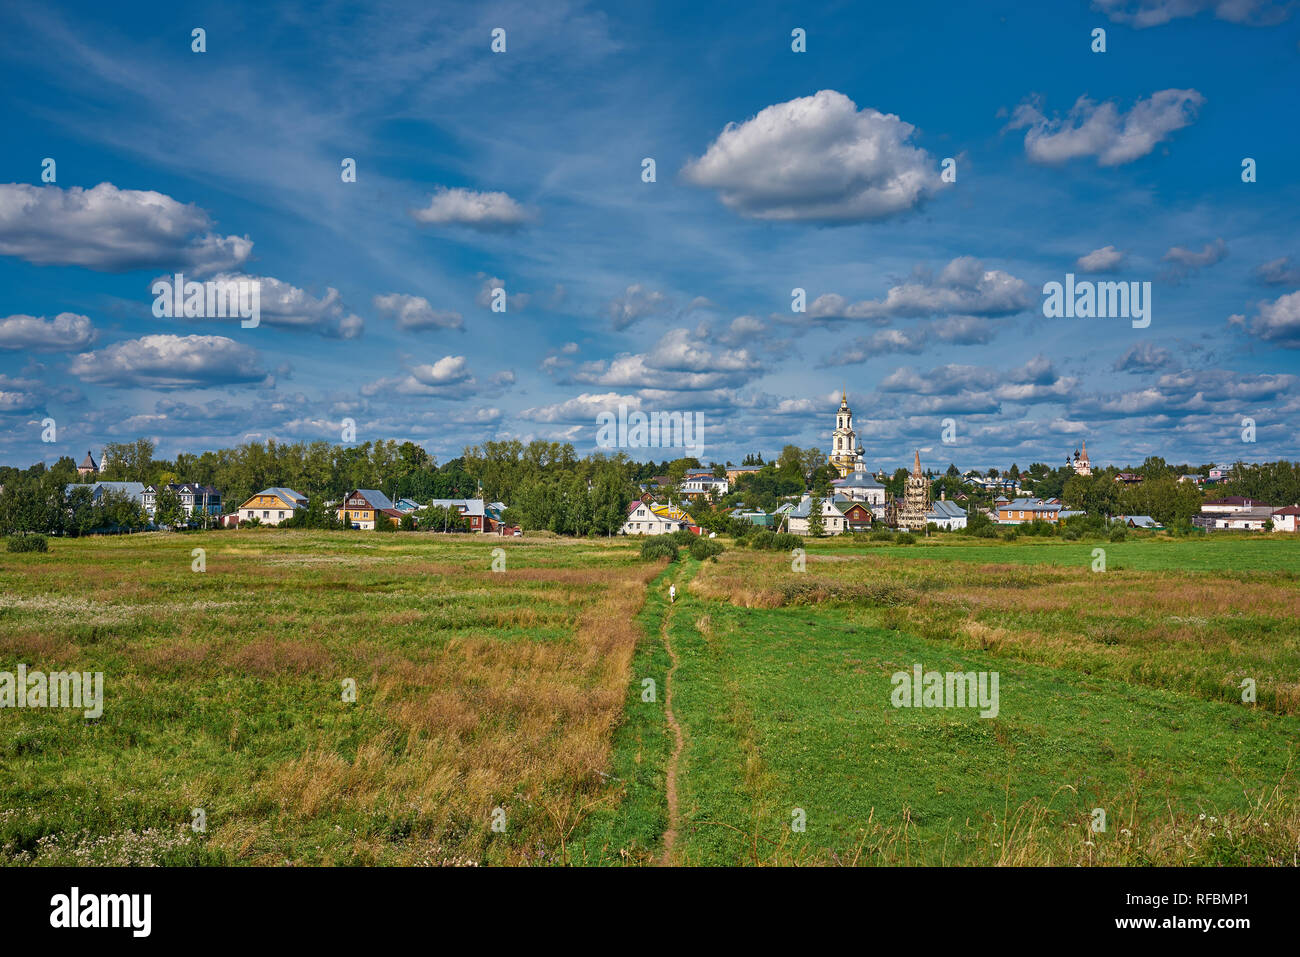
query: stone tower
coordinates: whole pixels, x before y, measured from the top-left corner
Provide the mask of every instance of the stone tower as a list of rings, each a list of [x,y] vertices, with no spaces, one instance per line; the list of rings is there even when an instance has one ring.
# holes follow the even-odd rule
[[[837,470],[841,478],[863,469],[863,450],[857,442],[855,432],[852,425],[852,413],[847,404],[846,392],[842,391],[842,402],[836,414],[836,426],[832,435],[832,450],[828,457],[828,463]]]
[[[903,505],[899,513],[899,527],[910,530],[924,531],[927,524],[926,516],[930,510],[930,482],[922,471],[917,450],[914,459],[914,468],[905,480]]]

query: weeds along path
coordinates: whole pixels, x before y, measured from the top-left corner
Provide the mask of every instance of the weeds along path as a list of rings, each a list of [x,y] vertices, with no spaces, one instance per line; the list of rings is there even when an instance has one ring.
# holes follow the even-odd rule
[[[680,760],[684,747],[684,732],[673,711],[673,679],[679,664],[679,658],[671,642],[670,626],[677,607],[675,603],[670,603],[662,619],[661,638],[670,660],[670,666],[665,676],[664,703],[665,719],[674,737],[674,745],[665,770],[665,785],[668,816],[668,825],[663,836],[663,849],[659,866],[670,866],[680,823],[677,775]],[[671,584],[686,585],[693,575],[683,568],[678,570],[667,580]],[[686,588],[678,588],[678,600],[686,601]]]

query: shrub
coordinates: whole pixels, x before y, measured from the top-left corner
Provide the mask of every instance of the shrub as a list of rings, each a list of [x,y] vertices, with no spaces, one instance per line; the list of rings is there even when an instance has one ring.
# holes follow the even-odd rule
[[[773,542],[777,534],[771,530],[765,529],[759,531],[748,537],[746,544],[755,549],[770,550],[773,546]]]
[[[789,551],[795,548],[802,548],[805,542],[801,536],[791,533],[774,533],[771,547],[775,550],[784,551]]]
[[[903,532],[894,537],[894,543],[900,545],[911,545],[916,543],[916,537],[910,532]]]
[[[692,543],[700,537],[688,529],[680,529],[662,537],[664,537],[678,545],[689,547]]]
[[[1006,529],[1000,533],[999,538],[1004,541],[1015,541],[1018,537],[1018,528],[1014,526]]]
[[[880,528],[872,531],[869,536],[870,541],[893,541],[894,534],[890,529]]]
[[[697,560],[702,561],[720,554],[725,550],[723,545],[716,540],[697,536],[690,544],[689,549],[691,556]]]
[[[641,547],[641,558],[648,560],[655,560],[666,558],[671,562],[676,562],[678,558],[678,546],[671,540],[671,536],[656,536],[645,539]]]
[[[1112,529],[1110,533],[1109,540],[1112,542],[1123,542],[1127,537],[1127,528],[1123,525],[1119,525]]]
[[[41,534],[20,534],[7,536],[7,552],[48,552],[47,537]]]

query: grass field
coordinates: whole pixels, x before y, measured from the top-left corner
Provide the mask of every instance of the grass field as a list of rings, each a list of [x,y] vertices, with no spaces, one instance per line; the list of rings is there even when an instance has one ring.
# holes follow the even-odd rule
[[[662,857],[665,830],[675,823],[674,863],[947,863],[1296,864],[1300,826],[1294,765],[1300,736],[1300,542],[1267,538],[1106,543],[922,541],[916,545],[812,543],[803,572],[786,555],[730,548],[717,561],[643,564],[636,542],[265,530],[52,541],[49,554],[0,555],[0,667],[104,672],[104,716],[54,709],[0,709],[0,863],[439,864],[652,864]],[[982,719],[973,709],[892,707],[890,675],[919,663],[927,670],[1000,673],[999,715]],[[677,657],[672,706],[686,742],[676,765],[677,818],[670,817],[666,778],[675,739],[663,716],[670,648]],[[1093,547],[1106,548],[1107,571],[1091,571]],[[1255,681],[1257,703],[1241,702],[1242,679]],[[206,550],[206,572],[192,572],[192,548]],[[1090,829],[1096,807],[1106,811],[1106,831]],[[357,701],[343,701],[344,680],[356,681]],[[206,815],[206,831],[191,829],[194,808]]]

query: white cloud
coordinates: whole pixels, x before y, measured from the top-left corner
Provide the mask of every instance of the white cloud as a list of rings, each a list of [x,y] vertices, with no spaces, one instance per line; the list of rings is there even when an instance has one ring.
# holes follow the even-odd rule
[[[1194,89],[1166,89],[1155,93],[1145,100],[1139,99],[1125,115],[1113,102],[1096,103],[1085,96],[1080,97],[1065,118],[1047,118],[1035,100],[1027,100],[1017,107],[1006,129],[1027,128],[1024,143],[1026,154],[1031,161],[1046,164],[1060,164],[1076,158],[1094,156],[1099,166],[1116,166],[1133,161],[1148,154],[1171,133],[1190,124],[1206,99]]]
[[[148,335],[137,339],[115,343],[101,350],[77,354],[69,365],[69,373],[84,381],[108,385],[168,389],[242,383],[274,384],[273,378],[260,368],[258,353],[251,347],[222,336],[202,336]]]
[[[1300,349],[1300,290],[1260,304],[1256,316],[1248,327],[1252,334],[1266,341],[1275,343],[1285,348]]]
[[[956,258],[947,264],[936,279],[923,276],[890,289],[884,300],[851,302],[836,294],[822,294],[808,306],[809,318],[835,318],[881,320],[891,317],[922,317],[953,313],[982,316],[1009,315],[1027,308],[1030,302],[1029,287],[1026,282],[1000,270],[986,269],[978,259],[969,256]]]
[[[531,421],[553,424],[560,423],[585,423],[594,425],[597,415],[603,411],[617,411],[620,405],[625,405],[629,411],[640,410],[642,401],[635,395],[626,395],[615,392],[601,393],[583,393],[569,400],[549,405],[524,409],[519,413],[519,417]]]
[[[1260,26],[1275,25],[1289,19],[1292,4],[1270,0],[1093,0],[1093,8],[1104,13],[1113,21],[1128,24],[1138,29],[1162,25],[1176,19],[1193,17],[1210,10],[1216,18],[1233,23]]]
[[[367,384],[361,388],[361,394],[368,397],[390,392],[411,396],[434,396],[457,399],[467,397],[477,391],[478,383],[471,373],[465,356],[443,356],[434,363],[415,364],[409,367],[406,375],[383,378]]]
[[[1223,260],[1227,254],[1227,246],[1223,239],[1219,238],[1212,243],[1208,243],[1199,251],[1179,246],[1171,247],[1163,257],[1162,261],[1174,263],[1180,266],[1196,269],[1211,266]]]
[[[894,115],[867,108],[860,110],[846,95],[830,89],[768,107],[742,124],[729,124],[700,158],[689,161],[682,171],[687,182],[718,190],[725,206],[746,217],[765,220],[841,223],[880,219],[909,210],[941,188],[938,164],[923,150],[910,143],[915,128]]]
[[[478,277],[483,280],[481,287],[475,298],[476,304],[484,308],[490,308],[492,303],[493,290],[506,287],[504,280],[494,277],[489,277],[479,272]],[[524,293],[518,293],[512,294],[507,292],[506,304],[508,309],[518,311],[526,308],[531,299],[531,295]]]
[[[1080,272],[1095,273],[1103,273],[1116,269],[1124,260],[1127,253],[1117,250],[1112,244],[1097,249],[1079,258],[1076,263],[1076,267]]]
[[[529,216],[523,207],[504,192],[482,192],[461,188],[440,187],[435,192],[426,208],[411,210],[411,216],[421,223],[436,225],[459,225],[482,231],[511,231],[528,222]]]
[[[1294,264],[1288,255],[1262,264],[1255,269],[1255,275],[1258,280],[1268,285],[1291,285],[1300,286],[1300,265]]]
[[[19,314],[0,319],[0,349],[38,351],[65,351],[85,348],[95,340],[95,330],[87,316],[64,312],[50,320]]]
[[[1169,366],[1172,362],[1172,354],[1166,349],[1158,347],[1150,342],[1140,342],[1129,348],[1116,362],[1114,366],[1116,371],[1136,372],[1150,372]]]
[[[624,293],[612,299],[606,306],[605,311],[614,329],[622,330],[640,319],[662,311],[668,304],[668,297],[662,292],[650,289],[638,283],[629,285]]]
[[[269,326],[314,332],[327,338],[353,339],[361,335],[364,327],[364,319],[347,309],[338,290],[328,287],[324,296],[318,298],[298,287],[273,277],[248,275],[237,273],[223,273],[214,277],[213,281],[249,281],[259,283],[260,323]],[[230,322],[241,321],[237,317]]]
[[[606,387],[652,389],[671,391],[698,391],[743,384],[759,373],[761,363],[747,350],[742,348],[713,352],[698,331],[679,328],[671,330],[657,340],[649,353],[620,355],[609,361],[603,360],[583,364],[572,378],[579,382]]]
[[[87,190],[80,187],[34,186],[27,184],[0,184],[0,254],[15,256],[39,265],[75,265],[99,271],[120,272],[150,268],[179,268],[198,276],[238,267],[249,257],[253,243],[246,237],[213,235],[209,214],[192,204],[183,204],[164,194],[152,191],[121,190],[107,181]]]
[[[398,328],[408,332],[433,328],[463,329],[463,318],[459,312],[435,310],[425,297],[391,293],[386,295],[375,296],[373,302],[376,308],[394,318]]]

